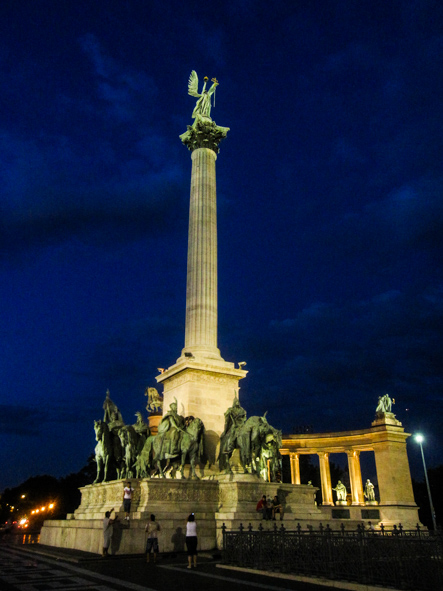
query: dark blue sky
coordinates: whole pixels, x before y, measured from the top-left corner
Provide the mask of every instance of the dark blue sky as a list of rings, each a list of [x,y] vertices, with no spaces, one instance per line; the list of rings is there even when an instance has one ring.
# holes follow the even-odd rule
[[[224,359],[247,362],[240,398],[249,415],[269,412],[270,423],[288,433],[300,424],[311,424],[317,432],[367,428],[373,419],[378,396],[388,392],[396,399],[395,412],[409,432],[424,431],[428,464],[442,463],[443,309],[442,251],[443,233],[443,106],[443,3],[435,1],[337,0],[270,2],[239,0],[222,2],[3,0],[0,7],[0,182],[1,190],[0,245],[1,307],[0,490],[41,472],[61,476],[82,468],[94,447],[93,419],[100,419],[107,387],[128,424],[145,405],[144,388],[155,385],[156,368],[174,364],[184,344],[187,225],[191,159],[178,137],[190,122],[195,100],[186,93],[190,71],[219,79],[213,120],[231,129],[217,161],[219,244],[219,345]],[[413,443],[408,446],[413,468],[421,478],[418,451]]]

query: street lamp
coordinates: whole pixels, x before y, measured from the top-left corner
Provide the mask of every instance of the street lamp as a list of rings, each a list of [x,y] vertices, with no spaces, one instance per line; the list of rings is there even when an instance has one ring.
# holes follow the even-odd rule
[[[423,464],[426,483],[430,506],[434,531],[436,532],[437,530],[436,517],[434,508],[432,500],[431,492],[428,478],[425,460],[423,448],[422,444],[425,438],[420,434],[416,434],[414,438],[418,442],[420,446]]]

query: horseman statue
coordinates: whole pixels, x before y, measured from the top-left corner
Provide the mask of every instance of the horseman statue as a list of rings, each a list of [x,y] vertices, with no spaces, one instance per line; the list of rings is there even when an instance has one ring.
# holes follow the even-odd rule
[[[225,413],[225,428],[220,437],[219,459],[219,470],[224,473],[232,473],[230,459],[235,449],[239,449],[240,460],[244,473],[254,474],[263,480],[278,481],[281,471],[280,449],[281,445],[281,433],[272,427],[266,419],[266,412],[263,417],[255,416],[246,419],[246,412],[241,406],[236,395],[232,406]]]
[[[160,445],[159,452],[165,459],[175,458],[180,452],[180,442],[181,434],[184,433],[185,425],[185,418],[181,415],[178,414],[178,409],[177,400],[176,400],[170,404],[170,409],[163,417],[158,427],[157,441]]]
[[[107,423],[110,429],[118,428],[125,425],[121,413],[118,408],[110,398],[110,393],[109,388],[106,392],[106,398],[103,405],[104,415],[103,422]]]
[[[228,408],[225,413],[225,423],[224,430],[220,437],[219,464],[219,469],[223,472],[230,471],[229,460],[236,446],[238,433],[243,424],[245,423],[247,415],[245,409],[241,406],[236,392],[232,407]]]

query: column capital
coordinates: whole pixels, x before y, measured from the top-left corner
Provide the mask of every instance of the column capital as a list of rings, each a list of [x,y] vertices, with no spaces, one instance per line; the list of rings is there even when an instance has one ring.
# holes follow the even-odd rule
[[[360,451],[358,450],[354,450],[350,449],[352,450],[346,450],[346,452],[349,458],[350,457],[359,458],[360,454]]]
[[[192,152],[197,149],[202,148],[207,148],[211,150],[217,155],[219,152],[219,144],[227,135],[229,128],[217,126],[216,123],[209,118],[197,116],[193,125],[192,126],[188,125],[186,132],[180,135],[180,138],[183,144]]]

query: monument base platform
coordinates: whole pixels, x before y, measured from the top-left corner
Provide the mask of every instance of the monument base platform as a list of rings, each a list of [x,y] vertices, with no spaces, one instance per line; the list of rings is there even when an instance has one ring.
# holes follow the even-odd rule
[[[310,485],[298,485],[264,482],[251,475],[239,474],[218,475],[218,480],[141,479],[131,481],[134,491],[129,522],[125,521],[122,503],[124,480],[91,485],[81,488],[82,498],[79,508],[65,520],[45,520],[39,541],[44,545],[82,550],[98,554],[102,553],[103,539],[102,522],[106,512],[114,508],[119,517],[114,529],[110,553],[141,554],[145,551],[146,539],[145,527],[152,512],[161,526],[159,541],[160,552],[185,552],[186,521],[190,513],[194,513],[198,529],[198,550],[203,551],[221,549],[223,524],[230,530],[251,525],[255,531],[260,525],[265,529],[283,526],[289,530],[296,530],[299,524],[304,529],[311,526],[316,530],[321,524],[336,530],[344,526],[346,530],[355,530],[358,524],[367,524],[368,520],[376,527],[382,523],[388,527],[401,522],[405,529],[414,528],[417,522],[417,508],[412,506],[342,507],[318,507],[315,502],[315,495],[318,489]],[[262,515],[256,511],[257,502],[264,495],[273,498],[276,494],[284,508],[283,521],[278,513],[275,521],[264,520]]]
[[[46,520],[41,533],[40,542],[45,545],[83,550],[99,554],[102,552],[103,538],[102,523],[106,512],[114,508],[119,517],[114,529],[111,551],[125,553],[144,553],[146,541],[145,527],[152,512],[161,526],[159,542],[161,552],[184,551],[187,517],[194,512],[198,527],[198,550],[213,550],[220,546],[223,522],[229,529],[252,523],[256,528],[263,517],[255,511],[258,500],[265,494],[271,497],[277,494],[285,509],[284,519],[293,522],[307,519],[319,521],[322,515],[314,501],[316,489],[309,485],[266,483],[251,475],[222,475],[220,480],[143,479],[131,481],[134,491],[129,522],[125,521],[122,503],[124,480],[91,485],[81,488],[82,498],[79,508],[65,520]],[[275,522],[263,522],[268,528]]]

